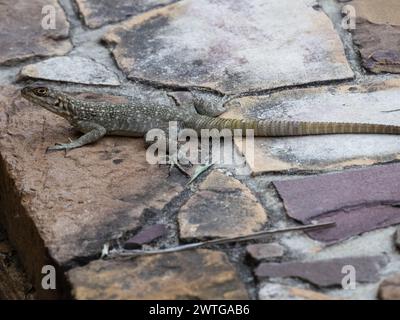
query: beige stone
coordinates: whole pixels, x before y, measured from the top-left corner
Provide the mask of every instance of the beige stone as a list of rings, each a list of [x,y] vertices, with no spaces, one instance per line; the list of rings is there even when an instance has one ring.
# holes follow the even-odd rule
[[[378,294],[379,298],[383,300],[400,300],[400,274],[396,274],[386,279],[380,284]]]
[[[155,8],[158,7],[164,6],[177,1],[177,0],[124,0],[75,0],[86,25],[91,28],[96,28],[104,25],[108,23],[112,23],[124,20],[130,16],[134,16]]]
[[[347,4],[353,5],[356,10],[356,14],[357,18],[366,20],[371,23],[376,24],[385,24],[396,25],[400,26],[400,2],[396,0],[378,0],[380,1],[372,0],[353,0]]]
[[[235,270],[224,253],[210,250],[191,250],[185,252],[142,257],[126,260],[94,261],[84,267],[76,268],[68,272],[68,276],[73,286],[74,297],[78,299],[132,299],[136,300],[149,299],[175,300],[180,299],[248,299],[247,293]]]
[[[244,235],[254,232],[259,231],[267,221],[267,213],[248,188],[237,180],[222,173],[217,171],[213,171],[200,186],[198,191],[189,199],[179,212],[178,218],[180,229],[180,238],[185,239],[216,237],[230,237]]]

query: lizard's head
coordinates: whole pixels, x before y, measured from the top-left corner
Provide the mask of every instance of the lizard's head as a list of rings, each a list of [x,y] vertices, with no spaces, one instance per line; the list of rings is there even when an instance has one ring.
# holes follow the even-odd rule
[[[66,95],[56,90],[47,87],[41,86],[27,86],[21,90],[22,97],[35,104],[39,105],[44,108],[65,118],[69,118],[71,115],[71,111],[69,99]]]

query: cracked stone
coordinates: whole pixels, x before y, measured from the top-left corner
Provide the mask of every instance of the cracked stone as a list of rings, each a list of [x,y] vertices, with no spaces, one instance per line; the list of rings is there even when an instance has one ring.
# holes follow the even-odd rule
[[[130,79],[139,79],[176,87],[184,87],[191,86],[208,88],[229,94],[268,89],[320,81],[346,79],[353,77],[353,73],[346,59],[341,41],[328,17],[322,11],[314,10],[314,0],[297,0],[270,1],[267,5],[264,0],[246,0],[233,2],[229,0],[184,0],[132,18],[117,25],[105,35],[104,40],[112,49],[113,54],[119,66]]]
[[[86,25],[90,28],[97,28],[106,24],[118,22],[124,20],[129,17],[138,15],[152,9],[170,4],[179,0],[134,0],[136,1],[128,0],[75,0]]]
[[[46,57],[58,55],[64,55],[72,49],[72,43],[68,40],[69,32],[69,25],[64,12],[57,0],[33,0],[29,1],[21,0],[15,0],[13,1],[2,1],[0,4],[0,37],[2,41],[0,49],[0,64],[12,64],[27,59],[35,57]],[[42,7],[49,5],[55,8],[56,18],[55,24],[57,28],[45,30],[42,26],[42,22],[47,22],[45,15],[42,14]]]
[[[244,97],[233,101],[226,113],[221,116],[224,118],[236,118],[305,121],[363,122],[400,125],[400,119],[396,115],[399,111],[392,101],[400,101],[400,80],[390,80],[384,82],[355,85],[346,85],[301,89],[279,92],[266,96]],[[245,157],[253,175],[258,175],[266,172],[305,171],[323,171],[336,170],[350,167],[395,161],[400,159],[400,144],[397,136],[385,135],[370,135],[351,134],[349,135],[329,135],[296,137],[262,138],[255,138],[254,149],[247,150],[242,143],[242,139],[235,139],[235,145]]]
[[[105,243],[139,227],[142,214],[145,209],[160,210],[183,190],[186,179],[180,175],[168,176],[168,169],[150,165],[146,162],[144,140],[125,137],[107,137],[92,145],[73,150],[65,154],[61,152],[45,154],[46,147],[57,142],[63,142],[78,135],[65,120],[21,98],[18,88],[13,87],[2,87],[0,91],[0,193],[5,196],[0,198],[1,213],[0,218],[3,224],[7,226],[11,241],[20,254],[23,265],[33,280],[35,287],[40,289],[41,269],[44,264],[60,265],[64,267],[83,257],[98,255]],[[65,287],[59,283],[56,293],[47,291],[43,294],[61,294]],[[86,94],[87,98],[104,100],[101,95]],[[113,163],[113,159],[124,159],[118,166]]]
[[[132,299],[136,300],[149,299],[173,300],[180,299],[248,299],[247,293],[235,270],[224,253],[210,250],[191,250],[186,252],[140,257],[128,260],[97,260],[83,267],[75,268],[67,273],[73,285],[74,297],[78,299]]]
[[[259,291],[259,299],[262,300],[339,300],[342,298],[335,297],[318,292],[312,290],[284,285],[279,284],[275,283],[263,283]]]
[[[342,271],[344,266],[352,265],[356,270],[357,280],[358,283],[373,283],[379,281],[379,270],[385,266],[388,262],[386,256],[373,256],[371,257],[357,257],[335,258],[335,259],[304,262],[299,261],[278,263],[261,263],[255,270],[255,274],[259,279],[270,278],[282,278],[291,277],[300,278],[313,284],[322,287],[341,285],[343,279],[343,275]]]
[[[386,279],[381,283],[379,287],[378,294],[379,298],[383,300],[400,300],[400,274],[396,274]]]
[[[385,72],[400,73],[400,52],[399,48],[400,42],[400,3],[396,0],[383,0],[378,2],[373,0],[355,0],[349,3],[355,8],[357,15],[357,19],[356,28],[353,32],[353,41],[359,47],[364,67],[370,71],[376,73]]]
[[[140,248],[143,244],[146,244],[151,242],[158,238],[164,236],[167,232],[166,226],[161,224],[156,224],[145,228],[139,232],[134,236],[126,241],[124,244],[124,248],[127,249],[136,249]]]
[[[400,164],[392,164],[383,166],[323,175],[300,179],[281,181],[275,181],[274,184],[283,202],[289,216],[303,223],[307,223],[314,219],[320,222],[335,221],[337,226],[327,229],[308,232],[308,235],[314,239],[331,243],[343,240],[362,233],[400,223]]]
[[[259,231],[267,221],[267,215],[264,209],[249,189],[236,179],[229,177],[218,171],[213,171],[200,186],[198,191],[185,203],[180,210],[178,217],[181,239],[202,239],[210,237],[228,237],[244,235],[254,232]]]
[[[105,66],[91,59],[77,56],[73,56],[71,57],[56,57],[37,63],[28,65],[23,67],[20,73],[20,77],[24,78],[41,79],[54,81],[78,83],[84,84],[103,85],[118,86],[120,82],[116,74]]]
[[[285,249],[284,247],[276,243],[262,243],[258,244],[252,244],[247,246],[246,249],[248,255],[252,258],[256,260],[263,260],[273,258],[281,257],[284,255]]]

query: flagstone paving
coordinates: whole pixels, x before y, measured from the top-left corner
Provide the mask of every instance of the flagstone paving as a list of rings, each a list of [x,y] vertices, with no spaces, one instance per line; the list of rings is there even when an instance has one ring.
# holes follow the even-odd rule
[[[199,87],[211,89],[207,96],[213,99],[225,94],[241,94],[226,104],[227,110],[221,117],[288,120],[366,122],[399,124],[400,80],[398,76],[398,51],[399,5],[395,0],[363,1],[309,0],[241,0],[156,0],[152,1],[96,0],[19,0],[0,3],[0,144],[0,220],[33,288],[28,294],[40,298],[113,299],[398,299],[399,241],[398,172],[400,153],[399,136],[359,135],[283,138],[255,138],[255,157],[235,138],[235,146],[248,162],[244,168],[225,163],[217,164],[190,183],[178,170],[148,164],[143,139],[107,137],[94,144],[65,153],[45,153],[46,147],[77,137],[78,133],[63,119],[22,99],[18,90],[36,80],[90,101],[139,102],[184,108],[193,100],[189,91]],[[334,218],[337,227],[310,233],[296,232],[279,234],[259,240],[165,254],[120,258],[117,254],[130,249],[152,250],[169,248],[203,239],[242,235],[255,231],[283,228]],[[340,7],[355,4],[359,15],[353,41],[340,25]],[[41,26],[43,5],[54,5],[57,15],[56,30],[44,30]],[[54,265],[57,275],[56,290],[42,290],[43,265]],[[356,267],[355,290],[342,290],[344,265]],[[0,280],[10,289],[8,271],[0,266]],[[11,248],[0,241],[0,262]],[[362,66],[373,73],[362,73]]]
[[[373,0],[354,0],[347,3],[355,8],[357,19],[356,28],[353,30],[354,36],[353,35],[354,42],[359,48],[363,61],[364,67],[370,71],[376,73],[385,72],[400,73],[400,51],[399,47],[400,31],[400,5],[399,1],[393,0],[383,0],[378,2]]]
[[[128,260],[103,261],[99,260],[93,262],[84,267],[76,268],[68,272],[68,276],[74,287],[74,295],[79,299],[189,299],[247,299],[248,295],[235,270],[224,253],[210,250],[194,250],[185,252],[144,257]]]
[[[0,37],[1,41],[0,52],[0,64],[11,64],[35,57],[45,57],[59,55],[64,55],[72,49],[72,45],[68,38],[69,32],[69,23],[63,10],[56,0],[32,0],[28,1],[22,0],[15,0],[11,1],[2,1],[0,4]],[[46,30],[42,28],[41,22],[44,17],[42,14],[42,9],[45,5],[49,5],[55,9],[56,19],[56,29],[52,29]]]
[[[196,238],[239,236],[258,231],[262,228],[267,221],[267,213],[248,188],[237,180],[217,171],[213,171],[199,187],[199,190],[192,196],[188,202],[183,205],[179,213],[178,218],[180,229],[180,237],[186,240]]]
[[[70,82],[83,84],[104,85],[116,86],[121,84],[116,74],[105,66],[91,59],[75,56],[69,57],[56,57],[33,64],[28,65],[23,67],[20,73],[20,77],[33,79],[59,81],[64,82]]]
[[[135,16],[137,15],[158,7],[167,5],[177,1],[178,0],[134,0],[136,1],[128,0],[75,0],[76,3],[86,25],[91,28],[96,28],[107,24],[121,21],[131,16]]]
[[[384,300],[400,300],[400,274],[396,274],[386,279],[380,284],[379,291],[379,297]]]
[[[331,23],[324,13],[313,8],[314,1],[306,0],[293,1],[289,0],[264,2],[264,0],[245,0],[234,2],[227,0],[185,0],[125,21],[111,30],[104,39],[112,48],[112,52],[120,68],[132,79],[138,79],[175,87],[194,86],[205,87],[227,93],[236,93],[274,88],[319,81],[353,78],[353,73],[345,57],[342,44]]]
[[[400,117],[396,117],[398,108],[394,101],[400,101],[400,80],[391,80],[383,82],[358,85],[346,85],[290,90],[271,94],[266,96],[248,97],[236,99],[230,110],[221,116],[225,118],[236,118],[309,121],[366,122],[394,124],[400,125]],[[326,171],[361,165],[368,165],[385,162],[389,162],[399,159],[400,147],[400,142],[397,136],[379,135],[336,135],[278,138],[255,138],[255,152],[247,155],[240,138],[235,140],[237,148],[250,160],[248,163],[254,175],[271,172],[293,171]]]
[[[266,277],[273,278],[298,277],[316,285],[323,287],[334,286],[334,285],[338,286],[342,284],[343,276],[343,268],[350,265],[356,270],[357,274],[356,278],[358,283],[371,282],[375,282],[379,280],[379,269],[385,266],[387,262],[384,256],[377,256],[375,257],[350,257],[333,259],[326,261],[301,262],[263,263],[258,266],[255,270],[256,276],[261,279]]]
[[[312,231],[308,233],[312,238],[329,243],[339,241],[364,232],[400,223],[400,164],[383,166],[306,178],[284,181],[276,181],[274,184],[283,202],[289,216],[304,223],[308,223],[312,220],[325,221],[336,221],[336,227],[325,230]]]

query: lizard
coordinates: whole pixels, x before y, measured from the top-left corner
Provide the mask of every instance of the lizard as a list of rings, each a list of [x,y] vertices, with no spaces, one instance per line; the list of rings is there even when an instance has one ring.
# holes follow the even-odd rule
[[[211,98],[212,94],[200,91],[191,91],[194,98],[193,105],[186,108],[169,107],[152,104],[137,103],[115,104],[108,102],[96,102],[77,99],[67,93],[51,88],[43,86],[27,86],[21,90],[21,94],[25,99],[46,109],[64,118],[75,128],[84,133],[81,137],[68,143],[56,145],[48,148],[48,151],[65,150],[73,149],[95,142],[106,135],[115,135],[139,137],[145,136],[148,131],[155,128],[167,129],[170,121],[176,121],[180,128],[193,129],[200,133],[202,129],[227,129],[232,130],[241,129],[244,135],[247,129],[253,129],[255,137],[278,137],[335,134],[400,134],[400,126],[392,125],[367,123],[287,121],[275,120],[229,119],[216,117],[224,111],[224,105],[229,100],[226,96],[219,99]]]

